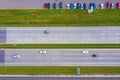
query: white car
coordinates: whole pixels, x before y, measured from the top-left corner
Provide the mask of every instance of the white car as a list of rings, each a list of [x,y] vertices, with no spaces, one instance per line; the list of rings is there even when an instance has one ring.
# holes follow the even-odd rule
[[[77,5],[75,2],[74,7],[75,10],[77,6]]]
[[[43,52],[44,51],[40,50],[39,53],[42,54]]]
[[[111,9],[114,9],[115,6],[112,2],[111,5]]]
[[[70,9],[70,4],[67,4],[67,9]]]
[[[44,50],[40,50],[39,53],[42,54],[46,54],[48,52]]]
[[[12,58],[20,58],[22,56],[18,54],[14,54],[13,56],[12,54]]]
[[[44,54],[48,53],[46,52],[48,51],[43,51]]]
[[[85,50],[81,51],[81,53],[86,54],[88,53],[88,50]]]
[[[104,9],[104,4],[100,4],[100,9]]]
[[[83,9],[83,4],[81,4],[81,9]]]

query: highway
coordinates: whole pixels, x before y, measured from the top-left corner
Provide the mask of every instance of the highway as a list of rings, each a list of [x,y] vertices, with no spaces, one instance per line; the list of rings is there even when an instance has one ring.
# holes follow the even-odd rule
[[[97,27],[68,27],[70,28],[66,27],[23,27],[25,28],[21,27],[8,27],[6,28],[6,32],[3,33],[4,34],[6,33],[6,39],[4,39],[7,44],[110,44],[114,43],[115,44],[120,43],[120,27],[104,27],[101,26]],[[44,31],[47,30],[50,32],[47,34],[45,34]],[[0,39],[2,39],[1,37]]]
[[[52,5],[54,2],[57,3],[57,7],[58,9],[58,5],[60,2],[61,1],[63,2],[63,8],[66,8],[66,4],[75,3],[79,3],[77,2],[82,3],[86,3],[87,4],[87,8],[88,6],[91,2],[93,2],[91,3],[96,2],[97,6],[97,8],[99,8],[99,4],[103,3],[105,5],[107,1],[108,3],[108,1],[115,4],[117,4],[115,3],[120,1],[118,0],[4,0],[0,0],[0,9],[43,9],[44,7],[43,8],[44,4],[44,3],[48,3],[48,1],[51,5],[52,8]],[[107,6],[103,6],[105,7]]]
[[[1,65],[8,66],[120,66],[120,49],[32,49],[34,50],[28,49],[8,49],[4,50],[0,50],[1,51],[0,55],[1,53]],[[81,51],[85,50],[83,51],[88,50],[88,53],[81,53]],[[46,53],[40,53],[40,51],[46,51]],[[19,57],[17,58],[12,56],[16,56],[14,55],[19,55]],[[91,56],[94,54],[97,56],[95,57]],[[3,57],[5,58],[2,58]]]
[[[120,77],[0,77],[0,80],[120,80]]]

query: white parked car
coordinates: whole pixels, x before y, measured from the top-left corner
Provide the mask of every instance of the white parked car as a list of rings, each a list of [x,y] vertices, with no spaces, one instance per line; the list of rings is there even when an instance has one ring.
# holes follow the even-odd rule
[[[70,4],[67,4],[67,9],[70,9]]]
[[[77,6],[77,5],[75,2],[74,7],[75,10]]]
[[[114,9],[115,6],[112,2],[111,5],[111,9]]]
[[[86,54],[88,53],[88,50],[85,50],[81,51],[81,53]]]
[[[100,9],[104,9],[104,4],[100,4]]]
[[[80,8],[83,9],[83,5],[82,3]]]

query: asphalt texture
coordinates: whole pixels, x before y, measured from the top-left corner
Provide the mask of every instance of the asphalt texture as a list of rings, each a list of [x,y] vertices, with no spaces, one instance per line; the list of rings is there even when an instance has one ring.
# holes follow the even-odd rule
[[[0,77],[0,80],[120,80],[120,77]]]
[[[4,54],[5,56],[5,51],[4,50],[0,50],[0,65],[2,65],[3,64],[5,59],[3,58],[5,58]]]
[[[6,28],[4,28],[0,27],[0,45],[2,43],[6,43]]]
[[[7,49],[6,51],[5,49],[5,60],[4,65],[7,66],[120,66],[120,50],[118,49],[88,49],[88,53],[82,53],[80,52],[84,50],[82,49],[61,49],[63,50],[59,49],[33,49],[35,50],[26,49],[28,50],[24,49],[16,49],[12,50],[11,48],[11,50]],[[15,55],[20,55],[20,57],[19,58],[13,57]],[[46,53],[40,53],[40,51],[46,51]],[[92,56],[93,54],[97,56],[94,57]]]
[[[68,44],[82,44],[80,43],[87,44],[95,44],[93,43],[98,44],[112,44],[112,43],[116,44],[120,43],[120,27],[104,27],[101,26],[97,27],[68,27],[70,28],[66,27],[23,27],[25,28],[21,27],[8,27],[6,31],[6,43],[9,44],[65,44],[63,43]],[[48,32],[49,33],[45,33],[46,29]],[[2,39],[1,37],[0,39]]]
[[[44,7],[44,3],[50,3],[50,7],[52,8],[53,3],[56,3],[57,4],[57,8],[59,8],[59,3],[62,1],[63,5],[63,8],[66,8],[66,5],[72,3],[78,3],[78,2],[82,4],[85,3],[87,4],[87,8],[88,8],[90,3],[94,3],[94,1],[97,5],[97,8],[99,8],[99,4],[103,3],[104,4],[104,8],[106,8],[106,4],[108,1],[115,4],[118,2],[120,2],[120,0],[4,0],[0,0],[0,9],[43,9]]]

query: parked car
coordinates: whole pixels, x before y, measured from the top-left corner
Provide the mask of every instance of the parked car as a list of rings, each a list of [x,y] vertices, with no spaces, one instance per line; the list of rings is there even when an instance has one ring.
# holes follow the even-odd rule
[[[97,8],[97,4],[95,3],[93,3],[93,9],[96,9]]]
[[[80,9],[83,9],[83,4],[81,4],[80,7]]]
[[[80,3],[77,3],[76,6],[77,9],[80,9]]]
[[[67,9],[70,9],[70,4],[65,5],[67,6]]]
[[[111,9],[114,9],[115,6],[112,2],[111,5]]]
[[[83,9],[86,9],[87,7],[86,3],[83,4]]]
[[[48,4],[46,2],[44,5],[44,9],[48,9]]]
[[[63,8],[62,3],[61,1],[59,4],[59,8],[62,9]]]
[[[53,9],[56,9],[56,3],[53,3]]]
[[[70,9],[74,9],[74,4],[72,3],[70,3]]]
[[[110,9],[111,7],[111,3],[109,2],[107,2],[107,9]]]
[[[74,9],[76,9],[77,5],[78,4],[74,3]]]
[[[120,3],[118,1],[116,5],[117,9],[120,9]]]
[[[100,9],[104,9],[104,4],[100,4]]]
[[[50,3],[47,4],[48,8],[49,10],[50,8]]]
[[[90,3],[89,6],[90,9],[93,9],[93,3]]]

